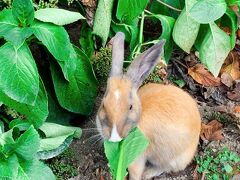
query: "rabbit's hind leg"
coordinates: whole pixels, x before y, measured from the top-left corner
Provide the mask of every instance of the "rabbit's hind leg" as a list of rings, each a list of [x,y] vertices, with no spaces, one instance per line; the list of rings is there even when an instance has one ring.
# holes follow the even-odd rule
[[[160,167],[153,165],[149,165],[151,166],[147,166],[144,171],[143,174],[142,179],[144,180],[148,180],[153,178],[154,177],[161,175],[163,172],[163,171]]]

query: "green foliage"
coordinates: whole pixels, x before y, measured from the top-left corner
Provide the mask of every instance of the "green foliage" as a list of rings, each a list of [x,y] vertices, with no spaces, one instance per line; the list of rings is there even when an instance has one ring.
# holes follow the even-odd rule
[[[36,11],[35,14],[35,18],[39,20],[45,22],[49,22],[58,25],[64,25],[77,21],[81,19],[85,19],[80,13],[68,11],[63,9],[51,8],[44,8],[46,9],[41,9]]]
[[[46,159],[54,157],[58,155],[68,148],[73,139],[81,137],[81,130],[77,128],[50,123],[44,123],[48,116],[48,95],[41,77],[38,71],[37,64],[33,57],[29,47],[30,43],[38,43],[45,47],[53,57],[54,62],[50,62],[51,66],[50,70],[53,76],[54,89],[60,105],[64,108],[72,112],[87,115],[91,114],[97,92],[97,83],[88,58],[81,50],[71,44],[69,37],[65,29],[61,25],[65,25],[84,18],[80,13],[57,9],[47,9],[34,12],[33,4],[31,0],[14,0],[12,4],[12,8],[0,11],[0,37],[5,39],[1,45],[0,50],[1,57],[0,62],[1,67],[0,78],[0,103],[16,110],[21,116],[13,117],[9,120],[1,111],[0,118],[0,179],[6,178],[13,179],[56,179],[52,172],[46,165],[39,161],[39,159]],[[44,82],[50,83],[44,75]],[[39,20],[35,19],[35,13]],[[45,62],[45,59],[40,60]],[[49,86],[47,86],[50,92]]]
[[[137,1],[133,0],[129,1],[118,0],[114,5],[118,9],[115,11],[108,11],[108,14],[103,10],[105,6],[104,1],[99,1],[97,11],[101,11],[100,6],[102,9],[102,13],[97,13],[94,23],[94,32],[103,39],[104,45],[108,36],[112,37],[112,33],[108,31],[110,27],[115,33],[119,31],[125,32],[126,40],[130,45],[130,51],[128,60],[134,58],[146,48],[146,46],[157,43],[161,39],[166,39],[166,44],[164,50],[164,59],[167,64],[170,58],[173,47],[173,43],[175,43],[183,50],[189,54],[194,45],[199,52],[201,62],[206,65],[209,70],[214,76],[218,76],[221,67],[228,53],[234,48],[236,41],[236,36],[235,34],[238,28],[237,21],[237,16],[232,9],[227,6],[240,5],[239,1],[235,0],[187,0],[183,1],[173,0],[167,0],[163,1],[159,0],[148,1],[144,0]],[[149,22],[149,19],[155,22],[157,18],[161,23],[161,29],[153,31],[150,37],[142,32],[146,21]],[[231,37],[225,32],[221,30],[221,27],[229,27],[231,30]],[[101,15],[109,18],[108,19],[99,21]],[[112,21],[111,25],[105,22],[110,22],[110,17],[112,17]],[[98,31],[105,34],[104,36],[96,33]],[[202,31],[202,27],[204,27],[205,31]],[[154,28],[154,23],[151,24]]]
[[[113,0],[99,0],[98,6],[96,11],[94,20],[93,33],[98,36],[102,39],[102,45],[105,46],[109,33],[111,21],[113,2]]]
[[[14,131],[10,130],[6,132],[0,134],[0,147],[1,152],[0,165],[0,178],[2,179],[6,178],[13,179],[47,179],[52,180],[50,179],[55,179],[54,175],[48,167],[38,160],[36,154],[39,148],[40,140],[38,133],[31,125],[28,129],[15,140],[13,138]],[[42,175],[38,174],[43,171]]]
[[[99,52],[93,57],[92,62],[93,68],[97,78],[101,84],[105,84],[107,80],[111,67],[112,57],[111,49],[107,48],[101,48]]]
[[[216,180],[221,179],[228,180],[235,174],[239,173],[240,171],[240,165],[239,167],[240,160],[240,156],[236,154],[237,153],[231,151],[227,148],[224,148],[216,153],[214,153],[211,149],[207,149],[203,155],[202,156],[198,156],[196,159],[198,166],[199,166],[197,171],[201,174],[204,172],[208,180]]]
[[[129,165],[146,149],[148,145],[148,141],[146,138],[138,128],[134,128],[123,140],[119,142],[115,142],[105,141],[104,144],[105,153],[110,165],[110,168],[112,172],[115,179],[118,180],[122,180],[126,176],[127,172],[126,170]]]
[[[121,23],[131,24],[133,20],[139,16],[145,8],[148,2],[148,0],[140,0],[142,1],[136,0],[118,0],[118,2],[116,16]]]

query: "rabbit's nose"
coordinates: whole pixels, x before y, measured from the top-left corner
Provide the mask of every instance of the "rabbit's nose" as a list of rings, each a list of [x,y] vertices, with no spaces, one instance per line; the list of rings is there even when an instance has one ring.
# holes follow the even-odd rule
[[[118,130],[117,132],[117,128],[115,124],[114,123],[111,131],[111,135],[109,141],[114,142],[118,142],[122,140],[122,139],[119,135]]]

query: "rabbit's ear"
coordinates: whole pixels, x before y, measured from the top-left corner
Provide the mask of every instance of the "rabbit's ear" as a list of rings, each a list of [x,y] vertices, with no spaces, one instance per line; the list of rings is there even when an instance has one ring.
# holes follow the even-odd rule
[[[125,37],[124,33],[121,32],[117,32],[113,39],[112,48],[112,65],[110,73],[110,76],[118,76],[122,75],[123,68],[124,54],[124,41]]]
[[[163,47],[165,43],[165,40],[161,40],[160,42],[154,45],[150,48],[141,54],[134,60],[132,62],[128,69],[127,74],[128,77],[132,80],[133,84],[136,88],[138,88],[149,74],[151,70],[157,63],[163,50]]]

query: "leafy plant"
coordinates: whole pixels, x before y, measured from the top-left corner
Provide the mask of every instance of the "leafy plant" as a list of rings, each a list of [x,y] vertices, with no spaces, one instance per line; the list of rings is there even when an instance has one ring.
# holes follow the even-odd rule
[[[157,43],[161,39],[165,39],[166,43],[164,51],[164,59],[165,63],[168,63],[175,43],[183,50],[188,53],[192,50],[196,50],[199,51],[199,57],[202,63],[206,65],[209,70],[214,76],[218,76],[221,67],[230,50],[234,48],[236,40],[236,32],[238,28],[236,10],[236,9],[230,7],[235,6],[239,8],[240,4],[238,0],[234,0],[230,1],[226,0],[187,0],[183,1],[173,0],[167,0],[163,2],[162,0],[154,0],[150,2],[143,0],[139,1],[137,0],[125,1],[119,0],[112,4],[99,0],[94,22],[93,33],[99,36],[102,40],[102,44],[105,45],[108,36],[111,36],[112,32],[121,31],[125,33],[126,39],[130,46],[130,55],[128,59],[132,59],[135,57],[149,45]],[[155,30],[150,36],[145,34],[144,33],[144,23],[150,21],[153,27],[160,22],[161,24],[161,29]],[[222,29],[227,26],[230,30],[230,33],[224,32]],[[112,11],[113,7],[117,7],[117,10]]]
[[[0,117],[0,179],[4,178],[17,179],[55,179],[51,170],[39,160],[51,158],[56,156],[63,152],[69,146],[73,139],[81,137],[81,129],[73,127],[60,125],[53,123],[45,122],[49,114],[48,107],[48,98],[52,92],[47,92],[43,81],[38,72],[38,67],[29,47],[31,43],[37,43],[44,47],[49,51],[53,58],[48,58],[50,61],[50,70],[57,99],[60,105],[68,111],[85,115],[89,115],[92,110],[97,91],[97,83],[88,56],[81,50],[70,42],[69,37],[66,31],[61,25],[65,25],[84,18],[81,14],[61,9],[50,8],[34,11],[32,0],[14,0],[12,4],[12,8],[0,11],[0,37],[5,39],[1,42],[0,52],[1,56],[0,63],[1,68],[0,77],[0,103],[12,108],[22,115],[21,117],[9,120],[3,116]],[[43,67],[48,69],[48,66]]]
[[[129,165],[145,150],[148,145],[148,141],[138,128],[134,128],[128,135],[128,136],[121,141],[119,142],[115,142],[105,141],[104,144],[105,153],[110,165],[110,168],[115,179],[118,180],[122,180],[126,176],[127,172],[126,170]]]
[[[216,153],[214,153],[211,149],[207,149],[203,155],[202,156],[198,156],[196,159],[198,166],[198,170],[197,170],[199,174],[205,173],[207,179],[214,180],[222,179],[226,180],[230,179],[233,175],[239,173],[240,171],[240,164],[239,166],[240,160],[240,156],[236,154],[237,153],[231,151],[227,148],[224,148]]]

